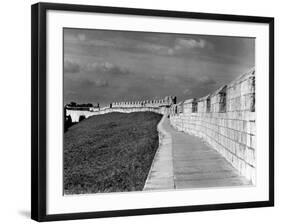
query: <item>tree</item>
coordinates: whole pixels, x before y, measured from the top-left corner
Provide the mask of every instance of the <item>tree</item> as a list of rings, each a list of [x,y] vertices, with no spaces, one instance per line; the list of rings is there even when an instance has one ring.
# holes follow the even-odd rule
[[[79,118],[79,122],[84,121],[82,120],[86,119],[85,115],[80,115]]]
[[[75,102],[71,102],[69,105],[69,106],[74,107],[78,104]]]

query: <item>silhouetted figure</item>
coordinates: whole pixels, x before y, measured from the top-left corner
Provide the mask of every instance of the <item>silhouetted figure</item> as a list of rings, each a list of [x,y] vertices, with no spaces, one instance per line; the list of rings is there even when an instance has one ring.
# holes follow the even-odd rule
[[[175,104],[177,103],[177,97],[175,95],[172,99],[172,103]]]

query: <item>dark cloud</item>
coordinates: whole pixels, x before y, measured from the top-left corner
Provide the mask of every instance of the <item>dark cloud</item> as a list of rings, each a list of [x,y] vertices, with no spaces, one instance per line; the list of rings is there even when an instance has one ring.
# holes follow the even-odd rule
[[[69,73],[79,73],[81,68],[80,69],[80,65],[77,63],[72,61],[66,60],[64,62],[64,72]]]
[[[90,72],[96,72],[104,74],[104,73],[108,74],[117,75],[129,75],[130,73],[128,69],[124,67],[119,66],[106,61],[104,62],[96,62],[90,63],[85,66],[85,69]]]
[[[187,88],[185,89],[184,89],[182,93],[185,95],[190,95],[192,93],[191,89]]]
[[[198,81],[198,85],[205,86],[211,86],[216,84],[217,83],[213,78],[206,76],[201,76],[203,77],[199,77]]]
[[[190,90],[191,91],[185,94],[192,96],[192,98],[196,98],[201,97],[210,93],[214,91],[215,90],[220,87],[221,83],[220,83],[209,77],[203,77],[205,78],[201,78],[195,81],[193,85],[191,86]]]
[[[165,56],[173,56],[185,53],[186,51],[189,53],[193,50],[202,49],[206,48],[210,49],[212,45],[205,40],[201,39],[185,38],[176,38],[171,46],[168,46],[162,45],[156,42],[157,43],[142,43],[136,46],[141,50],[142,50],[154,53]]]
[[[92,80],[86,79],[80,82],[80,87],[83,89],[97,87],[107,87],[109,86],[109,82],[106,80]]]
[[[109,87],[109,81],[105,80],[96,80],[95,82],[94,80],[94,85],[97,87]]]
[[[129,75],[130,73],[129,69],[126,68],[109,62],[107,61],[101,61],[93,62],[85,64],[80,64],[74,61],[69,60],[65,60],[64,63],[64,72],[69,73],[78,73],[82,71],[87,72],[94,72],[102,74],[121,75]]]
[[[201,97],[214,91],[221,86],[229,82],[255,65],[255,39],[249,38],[180,34],[137,32],[117,31],[74,29],[64,29],[64,52],[66,57],[64,66],[65,100],[74,100],[84,102],[98,102],[104,104],[115,101],[146,99],[163,97],[167,95],[177,95],[179,100]]]
[[[99,47],[112,49],[116,49],[129,52],[133,52],[135,51],[147,53],[151,53],[164,56],[172,56],[182,54],[186,52],[190,52],[191,50],[204,49],[212,49],[212,43],[202,37],[194,37],[194,35],[184,35],[187,37],[183,37],[183,35],[175,34],[173,35],[160,33],[135,32],[131,32],[115,31],[113,35],[106,31],[98,30],[95,31],[95,35],[89,30],[76,30],[76,32],[73,30],[68,30],[68,35],[65,40],[73,44],[80,44],[85,46],[88,48],[99,48]],[[127,33],[125,38],[124,33]]]
[[[154,42],[149,41],[145,42],[145,41],[138,42],[134,45],[130,47],[130,49],[126,48],[124,48],[130,51],[132,51],[136,50],[140,52],[144,52],[151,53],[158,55],[167,56],[174,56],[181,55],[186,53],[190,53],[191,51],[195,51],[199,49],[205,49],[210,50],[213,48],[211,43],[203,39],[185,38],[175,38],[173,41],[168,44],[160,43],[155,38]]]

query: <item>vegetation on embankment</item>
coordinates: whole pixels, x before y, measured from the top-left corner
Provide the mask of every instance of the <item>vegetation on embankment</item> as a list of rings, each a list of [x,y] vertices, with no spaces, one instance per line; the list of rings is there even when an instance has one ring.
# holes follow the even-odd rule
[[[121,113],[113,113],[102,115],[93,116],[71,127],[64,135],[64,194],[70,194],[93,193],[102,192],[112,192],[135,191],[142,190],[153,160],[156,151],[158,147],[158,138],[157,125],[161,119],[162,115],[150,112],[138,112],[129,114]]]

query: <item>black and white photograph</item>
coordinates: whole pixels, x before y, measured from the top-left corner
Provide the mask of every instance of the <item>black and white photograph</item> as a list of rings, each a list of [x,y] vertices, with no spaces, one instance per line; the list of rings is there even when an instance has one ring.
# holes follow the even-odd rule
[[[256,126],[255,37],[247,36],[229,36],[113,30],[72,28],[63,27],[63,118],[64,122],[63,145],[63,195],[129,192],[138,191],[162,191],[215,188],[256,187],[256,173],[259,168],[256,161]]]
[[[49,221],[204,211],[274,206],[274,18],[270,17],[132,8],[50,3],[39,3],[32,6],[32,89],[32,120],[31,195],[32,219],[39,221]]]
[[[2,2],[1,19],[1,144],[1,182],[0,223],[29,224],[48,222],[63,224],[210,224],[252,224],[279,223],[281,211],[281,199],[276,191],[281,185],[281,137],[281,87],[281,68],[280,64],[281,16],[278,1],[246,1],[200,0],[192,1],[94,0],[32,1],[12,0]]]

